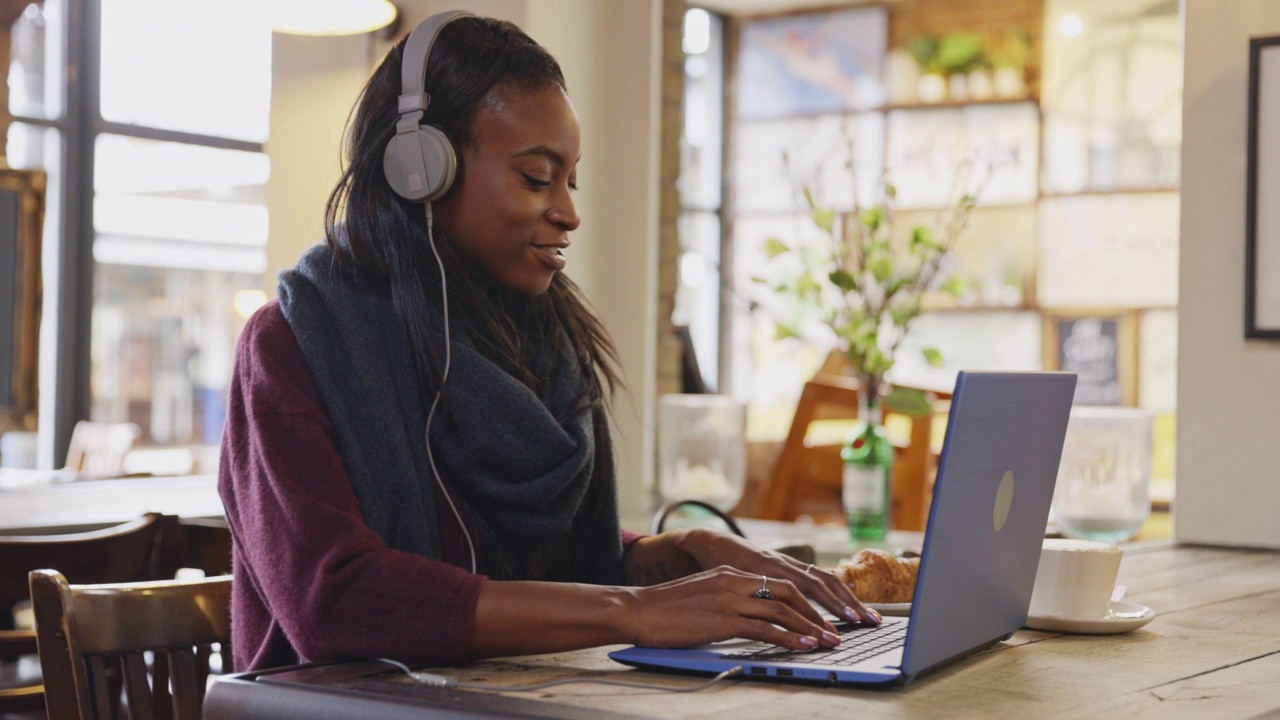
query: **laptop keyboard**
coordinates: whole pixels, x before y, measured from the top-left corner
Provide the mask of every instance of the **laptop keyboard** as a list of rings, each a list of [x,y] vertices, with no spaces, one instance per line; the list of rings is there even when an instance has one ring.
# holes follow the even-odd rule
[[[908,623],[887,619],[879,626],[848,625],[840,631],[841,643],[833,648],[825,648],[808,651],[796,651],[764,643],[758,643],[742,651],[721,656],[725,659],[782,661],[834,666],[847,666],[867,658],[904,645]]]

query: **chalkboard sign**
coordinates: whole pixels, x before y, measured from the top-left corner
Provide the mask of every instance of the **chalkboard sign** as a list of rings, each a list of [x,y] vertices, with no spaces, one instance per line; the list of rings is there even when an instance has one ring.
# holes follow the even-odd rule
[[[1052,313],[1045,316],[1044,361],[1047,369],[1069,371],[1077,374],[1075,403],[1082,405],[1135,405],[1137,398],[1136,375],[1136,346],[1137,328],[1136,315],[1125,310],[1113,313],[1097,312]]]
[[[37,401],[38,343],[42,296],[41,245],[46,177],[43,171],[0,169],[0,432],[12,429],[34,430]]]

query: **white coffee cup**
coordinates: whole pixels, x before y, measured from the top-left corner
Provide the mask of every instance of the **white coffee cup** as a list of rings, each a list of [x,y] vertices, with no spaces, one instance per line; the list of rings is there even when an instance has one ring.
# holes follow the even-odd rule
[[[1044,540],[1029,611],[1030,617],[1047,617],[1078,620],[1094,620],[1106,617],[1123,553],[1116,545],[1076,539],[1052,538]]]

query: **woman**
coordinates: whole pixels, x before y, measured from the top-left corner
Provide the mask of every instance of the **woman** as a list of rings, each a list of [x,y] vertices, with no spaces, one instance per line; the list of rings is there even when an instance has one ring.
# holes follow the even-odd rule
[[[608,336],[563,270],[570,234],[580,223],[572,199],[579,153],[579,126],[556,61],[513,24],[467,16],[431,19],[383,60],[362,93],[349,128],[348,165],[328,204],[326,243],[312,249],[280,281],[280,299],[253,315],[240,340],[223,443],[220,489],[234,537],[233,645],[237,670],[339,658],[392,657],[414,662],[457,665],[482,657],[547,652],[618,643],[679,647],[741,636],[797,649],[836,645],[839,639],[804,596],[849,619],[880,622],[833,576],[723,534],[691,530],[644,537],[619,531],[605,397],[619,379]],[[446,141],[456,153],[457,175],[448,182],[449,158],[433,158],[425,171],[396,147]],[[443,138],[418,138],[419,122],[438,128]],[[774,601],[754,595],[765,584]]]

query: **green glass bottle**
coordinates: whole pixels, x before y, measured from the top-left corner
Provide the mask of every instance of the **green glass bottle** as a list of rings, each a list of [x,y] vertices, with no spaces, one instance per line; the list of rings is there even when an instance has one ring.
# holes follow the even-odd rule
[[[883,540],[888,532],[890,504],[890,485],[893,457],[893,450],[882,425],[879,405],[864,405],[860,411],[861,421],[848,433],[841,455],[843,466],[843,502],[848,520],[850,535],[853,540]]]

